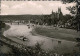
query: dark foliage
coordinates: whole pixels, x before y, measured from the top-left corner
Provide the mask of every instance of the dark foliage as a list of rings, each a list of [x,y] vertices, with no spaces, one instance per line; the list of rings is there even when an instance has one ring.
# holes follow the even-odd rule
[[[70,3],[76,0],[62,0],[63,3]]]
[[[0,22],[0,29],[5,28],[6,25],[4,25],[6,24],[1,21]]]

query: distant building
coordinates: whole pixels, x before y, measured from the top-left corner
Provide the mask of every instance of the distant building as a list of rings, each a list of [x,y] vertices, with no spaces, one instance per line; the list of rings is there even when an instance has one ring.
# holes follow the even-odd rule
[[[51,19],[58,18],[56,19],[61,19],[62,16],[63,18],[63,14],[60,7],[59,9],[58,7],[58,11],[57,12],[53,12],[53,11],[52,9],[52,14],[49,15],[51,15]]]

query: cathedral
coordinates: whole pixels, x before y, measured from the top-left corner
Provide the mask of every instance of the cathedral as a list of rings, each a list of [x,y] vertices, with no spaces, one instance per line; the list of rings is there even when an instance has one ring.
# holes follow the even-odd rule
[[[58,7],[58,11],[57,12],[53,12],[53,9],[52,12],[50,15],[43,15],[46,17],[44,17],[47,23],[49,23],[49,25],[53,24],[51,25],[55,24],[59,24],[63,21],[61,21],[63,18],[63,14],[60,7],[59,9]]]
[[[62,19],[60,18],[64,15],[63,14],[61,10],[61,7],[60,9],[59,7],[57,12],[53,12],[53,11],[52,9],[52,14],[49,15],[51,15],[51,19],[57,19],[55,18],[60,19]]]

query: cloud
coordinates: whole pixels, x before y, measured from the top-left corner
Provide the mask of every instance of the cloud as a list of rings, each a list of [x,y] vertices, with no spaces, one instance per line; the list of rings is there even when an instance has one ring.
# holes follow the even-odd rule
[[[16,14],[14,15],[19,14],[50,14],[52,10],[55,12],[57,11],[58,7],[61,7],[62,11],[64,14],[69,13],[68,9],[67,11],[66,8],[68,6],[72,6],[75,4],[63,4],[59,1],[50,2],[48,1],[49,2],[45,1],[45,3],[40,1],[41,2],[36,1],[38,2],[31,1],[21,2],[13,2],[15,1],[11,2],[12,3],[9,2],[5,3],[7,2],[3,2],[1,3],[1,7],[2,11],[1,9],[2,14]]]
[[[21,4],[15,5],[10,8],[15,9],[19,9],[24,8],[22,7],[26,4],[23,3]]]
[[[9,8],[9,6],[5,4],[1,4],[1,8]]]
[[[29,1],[28,4],[35,6],[37,6],[37,4],[31,1]]]
[[[34,3],[35,2],[26,2],[28,3],[23,3],[14,5],[10,8],[12,11],[16,11],[18,14],[23,13],[23,14],[25,13],[28,14],[26,13],[30,14],[28,13],[32,14],[30,13],[35,14],[37,14],[38,12],[38,14],[42,11],[43,7],[42,5]]]
[[[1,14],[4,15],[8,15],[7,11],[9,10],[9,6],[5,4],[1,4]]]

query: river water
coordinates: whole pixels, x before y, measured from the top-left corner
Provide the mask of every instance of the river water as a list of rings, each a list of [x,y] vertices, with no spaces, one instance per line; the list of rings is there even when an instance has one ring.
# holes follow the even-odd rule
[[[75,50],[77,52],[79,50],[77,46],[76,48],[77,42],[70,41],[58,39],[47,37],[39,35],[35,36],[31,34],[32,28],[29,29],[27,25],[12,25],[8,24],[12,27],[6,31],[5,30],[3,34],[5,34],[3,35],[17,42],[21,43],[25,45],[32,46],[34,46],[37,42],[41,44],[41,48],[45,50],[50,51],[56,52],[61,54],[64,53],[73,53]],[[29,41],[24,41],[20,40],[19,36],[20,37],[21,36],[25,36],[28,40]]]

